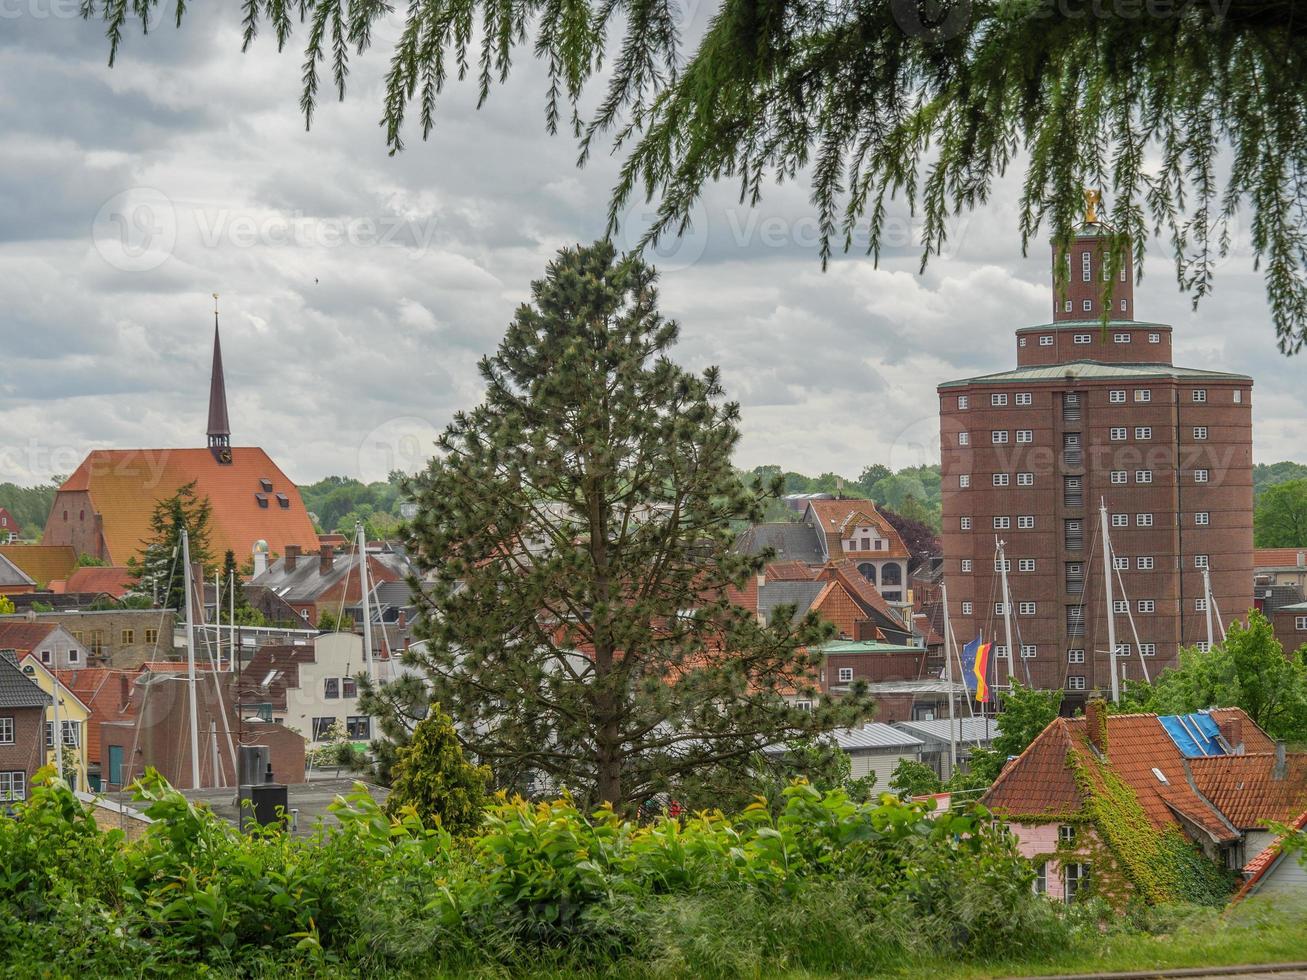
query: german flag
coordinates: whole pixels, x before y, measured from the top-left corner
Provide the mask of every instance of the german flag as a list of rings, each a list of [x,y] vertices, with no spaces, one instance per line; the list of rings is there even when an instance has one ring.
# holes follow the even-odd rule
[[[966,645],[963,650],[963,661],[964,681],[968,690],[976,701],[983,703],[990,703],[990,693],[986,678],[990,653],[992,644],[984,642],[979,635],[977,639]]]

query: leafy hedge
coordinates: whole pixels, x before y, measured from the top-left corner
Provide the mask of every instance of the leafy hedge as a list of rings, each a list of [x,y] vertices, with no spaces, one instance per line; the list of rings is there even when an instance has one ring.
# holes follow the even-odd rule
[[[566,800],[537,804],[502,800],[488,810],[483,831],[466,840],[423,826],[411,809],[391,820],[361,787],[332,807],[337,823],[302,841],[271,830],[242,836],[150,773],[136,791],[153,823],[139,840],[126,841],[119,830],[101,831],[61,783],[40,782],[13,820],[0,819],[0,968],[15,975],[63,974],[166,975],[208,967],[231,973],[435,971],[487,968],[536,972],[546,964],[600,968],[621,962],[636,972],[730,974],[782,964],[867,971],[911,956],[1012,957],[1058,945],[1069,926],[1049,904],[1031,893],[1032,870],[980,809],[928,818],[921,807],[884,796],[879,802],[855,804],[841,790],[820,793],[805,784],[791,785],[777,817],[758,804],[732,820],[715,813],[639,826],[604,810],[587,816]]]

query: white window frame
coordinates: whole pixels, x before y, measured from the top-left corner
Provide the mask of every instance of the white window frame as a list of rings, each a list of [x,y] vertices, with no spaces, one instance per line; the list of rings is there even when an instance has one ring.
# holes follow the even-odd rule
[[[1025,616],[1033,616],[1037,614],[1037,603],[1032,601],[1022,601],[1017,604],[1018,608],[1018,615]]]
[[[992,476],[992,485],[996,487],[1008,487],[1010,478],[1008,473],[994,473]]]
[[[1011,526],[1011,520],[1009,516],[998,515],[993,517],[993,530],[1008,530]]]
[[[1033,430],[1027,429],[1018,429],[1016,432],[1016,442],[1019,444],[1028,444],[1033,443]]]
[[[959,395],[957,401],[957,406],[959,410],[967,410],[969,407],[969,396],[965,395]]]
[[[992,444],[997,445],[1008,444],[1008,430],[991,430],[991,438]]]
[[[961,474],[959,477],[959,489],[965,489],[970,487],[970,474]]]
[[[1030,558],[1022,558],[1018,560],[1018,572],[1034,572],[1036,568],[1036,559]]]
[[[1128,481],[1128,471],[1122,470],[1114,470],[1110,472],[1110,482],[1115,485],[1125,485]]]
[[[1113,555],[1113,563],[1114,569],[1123,571],[1129,569],[1129,557],[1125,556]]]
[[[1028,530],[1033,529],[1035,525],[1035,517],[1032,515],[1019,515],[1017,519],[1017,529]]]
[[[960,530],[972,530],[972,518],[969,516],[964,516],[960,518]]]
[[[1135,438],[1138,440],[1150,440],[1152,437],[1152,426],[1137,426],[1135,429]]]
[[[961,559],[961,573],[972,573],[973,560],[971,559]]]
[[[1035,659],[1037,656],[1037,645],[1033,644],[1022,644],[1020,647],[1020,655],[1021,659]]]
[[[1054,339],[1052,335],[1041,335],[1039,338],[1039,346],[1044,347],[1049,347],[1054,346]]]
[[[1135,389],[1134,396],[1135,403],[1151,403],[1151,389]]]
[[[1075,648],[1067,650],[1067,662],[1070,664],[1083,664],[1085,661],[1085,653],[1083,648]]]
[[[1208,439],[1209,429],[1207,426],[1195,426],[1193,429],[1193,439],[1196,441],[1203,441]]]
[[[1084,691],[1086,688],[1086,678],[1082,675],[1068,675],[1067,680],[1067,689],[1075,691]]]
[[[1087,345],[1092,343],[1092,335],[1088,334],[1075,334],[1073,337],[1073,343],[1079,345]],[[1070,309],[1068,305],[1068,313]]]
[[[1138,556],[1136,559],[1136,570],[1145,571],[1154,571],[1155,563],[1153,556]]]
[[[1129,519],[1127,514],[1111,514],[1111,526],[1115,528],[1129,527]]]
[[[1140,652],[1143,657],[1155,657],[1157,650],[1155,642],[1141,642],[1140,647]]]
[[[1151,484],[1153,481],[1153,474],[1151,470],[1137,470],[1135,474],[1135,480],[1137,484]]]
[[[854,677],[854,669],[851,667],[838,667],[837,683],[848,683],[853,681]]]
[[[1119,344],[1127,344],[1131,343],[1131,334],[1127,332],[1122,332],[1114,334],[1114,343]]]
[[[1154,515],[1151,513],[1138,513],[1136,516],[1136,527],[1154,527]]]
[[[1235,389],[1233,392],[1233,404],[1242,404],[1242,395],[1243,393],[1241,389]]]
[[[1017,485],[1022,486],[1029,487],[1034,485],[1034,476],[1033,472],[1018,472],[1017,477]]]
[[[1207,612],[1207,599],[1204,597],[1194,599],[1194,608],[1195,612]]]
[[[972,615],[973,605],[971,601],[967,600],[961,603],[961,615],[968,616]]]
[[[1123,425],[1118,427],[1111,427],[1109,433],[1109,441],[1123,441],[1127,439],[1128,435],[1128,428]]]
[[[1005,393],[991,393],[991,407],[1005,407],[1008,403],[1008,395]]]
[[[1197,554],[1193,556],[1194,560],[1194,568],[1202,570],[1200,569],[1210,568],[1210,560],[1208,555],[1204,554]]]
[[[0,718],[0,744],[7,745],[15,744],[15,722],[13,716],[4,716]]]
[[[1117,599],[1113,601],[1113,612],[1116,614],[1125,614],[1129,612],[1129,604],[1128,600],[1122,599]]]
[[[1150,614],[1155,612],[1155,600],[1149,599],[1141,599],[1137,601],[1137,610],[1139,613]]]
[[[1001,601],[995,602],[995,608],[994,615],[998,616],[1002,616],[1006,614],[1005,604]]]
[[[1092,257],[1090,252],[1087,250],[1082,253],[1082,282],[1088,282],[1092,281]]]
[[[1019,392],[1015,394],[1015,404],[1019,406],[1029,406],[1033,404],[1033,400],[1032,393],[1028,392]]]
[[[1156,344],[1160,343],[1160,333],[1156,332],[1150,332],[1148,335],[1148,342],[1151,344]]]
[[[1194,522],[1195,526],[1210,526],[1210,512],[1196,512],[1194,516]]]
[[[1205,403],[1207,400],[1207,389],[1197,388],[1192,390],[1192,401],[1196,403]]]
[[[1295,631],[1307,631],[1307,616],[1299,616],[1295,618]]]
[[[1109,403],[1114,404],[1122,404],[1126,402],[1126,390],[1114,389],[1109,391]]]
[[[1205,468],[1202,468],[1194,470],[1194,482],[1197,483],[1205,484],[1209,482],[1209,471]]]

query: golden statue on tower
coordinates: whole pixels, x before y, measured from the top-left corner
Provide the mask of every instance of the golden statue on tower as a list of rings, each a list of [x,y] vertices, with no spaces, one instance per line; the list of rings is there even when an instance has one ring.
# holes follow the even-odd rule
[[[1087,224],[1094,225],[1099,224],[1099,218],[1097,209],[1101,202],[1101,192],[1095,189],[1087,189],[1083,191],[1086,207],[1086,213],[1085,220]]]

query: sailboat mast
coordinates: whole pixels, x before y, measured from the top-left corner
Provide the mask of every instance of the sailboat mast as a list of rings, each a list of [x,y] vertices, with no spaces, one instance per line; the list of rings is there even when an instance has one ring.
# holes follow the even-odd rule
[[[200,788],[200,780],[197,707],[196,700],[195,633],[193,593],[188,530],[183,527],[181,532],[186,610],[186,622],[188,677],[188,690],[192,787],[196,789]]]
[[[1209,569],[1205,566],[1202,570],[1204,586],[1204,604],[1206,616],[1206,630],[1208,650],[1212,650],[1214,643],[1213,614],[1213,601],[1210,578]]]
[[[362,605],[361,609],[363,621],[364,649],[364,662],[369,680],[374,680],[373,663],[373,655],[368,571],[366,557],[366,531],[361,521],[357,526],[357,532]]]
[[[997,549],[1003,597],[1005,639],[1008,658],[1008,686],[1010,690],[1013,686],[1015,675],[1015,661],[1017,654],[1013,644],[1012,621],[1012,605],[1009,586],[1008,571],[1008,564],[1005,555],[1005,543],[1000,538],[997,542]],[[997,680],[997,667],[994,673]]]
[[[947,588],[941,580],[941,599],[943,611],[943,623],[946,676],[948,691],[948,699],[950,743],[950,777],[957,770],[958,740],[956,736],[957,722],[954,701],[954,681],[952,665],[952,654],[950,646],[950,629]]]
[[[1109,521],[1105,501],[1100,497],[1100,517],[1103,542],[1104,580],[1105,585],[1108,640],[1108,648],[1112,699],[1113,703],[1119,703],[1120,693],[1117,666],[1117,646],[1114,616],[1114,604],[1113,581],[1114,563],[1110,538]]]

